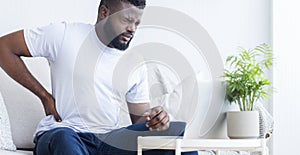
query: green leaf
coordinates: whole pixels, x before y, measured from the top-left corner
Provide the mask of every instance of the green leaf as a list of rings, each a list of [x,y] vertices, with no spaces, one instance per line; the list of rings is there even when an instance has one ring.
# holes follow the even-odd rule
[[[273,64],[273,53],[268,44],[261,44],[253,49],[249,49],[247,50],[241,47],[239,49],[239,54],[236,56],[228,56],[225,63],[230,63],[230,69],[224,69],[224,75],[226,83],[227,88],[226,93],[226,99],[231,103],[237,103],[240,107],[241,110],[253,110],[253,103],[258,100],[266,98],[270,94],[270,89],[267,89],[271,84],[270,80],[264,77],[265,73],[264,74],[265,69],[269,69]]]

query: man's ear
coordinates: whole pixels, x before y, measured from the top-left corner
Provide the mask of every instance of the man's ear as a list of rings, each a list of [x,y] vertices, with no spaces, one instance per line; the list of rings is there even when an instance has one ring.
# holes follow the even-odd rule
[[[104,19],[110,15],[110,11],[105,5],[101,5],[98,10],[98,21],[102,20],[103,19]]]

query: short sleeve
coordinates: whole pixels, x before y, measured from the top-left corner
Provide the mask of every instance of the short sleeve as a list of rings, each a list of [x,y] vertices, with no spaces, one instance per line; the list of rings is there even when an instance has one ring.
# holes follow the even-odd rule
[[[149,95],[149,87],[148,80],[147,71],[146,67],[142,67],[133,73],[129,81],[131,81],[128,83],[132,86],[126,94],[126,98],[127,102],[132,103],[148,103],[150,102]]]
[[[30,52],[33,57],[44,57],[48,59],[48,61],[55,61],[58,52],[61,48],[63,42],[66,24],[67,23],[58,23],[54,24],[51,24],[47,26],[31,29],[24,29],[24,36],[26,44]]]

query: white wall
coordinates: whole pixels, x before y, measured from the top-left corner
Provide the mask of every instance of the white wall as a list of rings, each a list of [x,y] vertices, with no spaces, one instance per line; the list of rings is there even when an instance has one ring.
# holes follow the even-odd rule
[[[95,13],[97,9],[100,0],[91,0],[87,3],[86,1],[80,0],[62,0],[64,1],[56,0],[47,1],[31,0],[2,0],[0,3],[0,13],[1,13],[0,17],[1,21],[0,30],[0,34],[2,34],[15,30],[27,27],[34,27],[42,25],[46,25],[52,22],[59,22],[63,21],[74,22],[78,21],[82,22],[91,23],[95,22],[96,18],[96,14]]]
[[[230,0],[223,1],[219,0],[187,0],[183,1],[179,0],[150,0],[149,2],[151,5],[168,7],[184,12],[199,22],[209,33],[216,43],[224,59],[228,55],[235,52],[238,46],[242,46],[246,48],[252,48],[257,45],[264,42],[271,43],[271,36],[272,32],[271,25],[271,0],[242,0],[244,1]]]
[[[274,155],[295,154],[299,148],[300,140],[299,132],[300,130],[300,125],[299,121],[300,115],[299,111],[300,107],[298,98],[300,94],[300,81],[299,83],[300,74],[299,65],[300,67],[299,54],[299,48],[298,46],[300,42],[300,15],[299,4],[297,1],[289,0],[284,1],[274,0],[274,8],[273,6],[274,14],[274,48],[276,55],[276,60],[275,58],[276,65],[274,69],[274,80],[277,91],[274,95],[274,115],[275,119],[274,144]]]

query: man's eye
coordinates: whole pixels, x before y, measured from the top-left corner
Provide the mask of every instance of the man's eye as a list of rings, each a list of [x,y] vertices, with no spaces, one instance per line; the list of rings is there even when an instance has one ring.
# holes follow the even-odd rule
[[[135,24],[137,27],[140,23],[141,22],[136,22]]]
[[[126,23],[130,23],[132,21],[129,19],[123,19],[122,22]]]
[[[127,20],[126,19],[122,19],[123,24],[124,23],[127,23]]]

